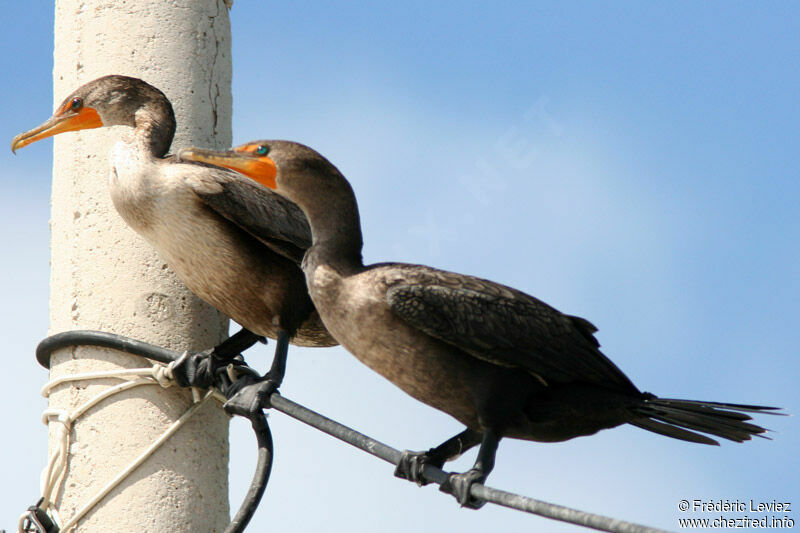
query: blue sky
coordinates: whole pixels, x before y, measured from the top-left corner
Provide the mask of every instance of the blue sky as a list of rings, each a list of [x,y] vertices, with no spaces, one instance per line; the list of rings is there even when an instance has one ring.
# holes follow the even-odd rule
[[[287,138],[307,143],[322,152],[350,178],[360,202],[367,261],[406,260],[477,275],[512,285],[597,324],[604,351],[641,388],[662,396],[776,405],[798,413],[800,268],[800,151],[796,148],[800,118],[800,8],[789,2],[753,5],[725,2],[617,3],[409,2],[398,5],[257,2],[237,0],[233,9],[234,143],[260,138]],[[503,440],[490,484],[541,499],[676,530],[679,499],[780,500],[800,505],[797,452],[800,441],[796,418],[763,417],[758,421],[775,430],[774,440],[706,447],[674,441],[629,426],[556,445]],[[270,417],[277,444],[273,477],[252,529],[409,531],[446,528],[550,531],[575,529],[503,509],[461,510],[449,497],[393,479],[392,468],[276,413]],[[48,228],[52,148],[47,140],[12,156],[9,150],[0,163],[0,241],[5,245],[0,281],[6,302],[1,322],[13,408],[3,410],[3,459],[0,463],[0,526],[11,530],[20,511],[35,500],[48,437],[38,417],[45,404],[37,392],[48,376],[34,363],[33,348],[47,332]],[[293,350],[283,394],[399,448],[425,449],[461,430],[454,420],[405,396],[341,350]],[[2,55],[3,139],[39,123],[52,112],[52,6],[43,1],[6,5]],[[251,475],[252,445],[246,424],[233,425],[232,505],[237,506]],[[251,361],[266,361],[272,346],[252,355]],[[456,467],[468,468],[474,456],[468,455]]]

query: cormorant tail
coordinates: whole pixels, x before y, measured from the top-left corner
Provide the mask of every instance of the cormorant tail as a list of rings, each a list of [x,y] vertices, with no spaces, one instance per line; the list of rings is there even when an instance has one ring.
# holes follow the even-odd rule
[[[769,430],[748,422],[752,417],[745,413],[784,414],[773,412],[782,408],[761,406],[674,399],[662,399],[645,392],[641,403],[633,408],[635,413],[642,416],[628,423],[647,430],[670,437],[691,442],[713,445],[719,445],[718,441],[696,432],[706,433],[736,442],[748,441],[754,436],[769,438],[761,435]]]

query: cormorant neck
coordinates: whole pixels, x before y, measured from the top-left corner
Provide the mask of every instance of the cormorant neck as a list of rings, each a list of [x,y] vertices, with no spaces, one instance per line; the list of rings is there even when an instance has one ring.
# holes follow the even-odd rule
[[[167,154],[174,137],[176,126],[174,113],[171,104],[165,99],[149,100],[138,109],[134,116],[134,134],[147,148],[153,157],[162,158]]]
[[[363,269],[362,249],[363,243],[358,207],[352,189],[342,176],[335,184],[326,183],[313,192],[313,201],[295,200],[305,213],[308,218],[312,234],[312,245],[307,254],[304,265],[313,268],[322,264],[330,265],[342,274],[353,273]],[[330,189],[324,185],[335,185],[334,191]]]

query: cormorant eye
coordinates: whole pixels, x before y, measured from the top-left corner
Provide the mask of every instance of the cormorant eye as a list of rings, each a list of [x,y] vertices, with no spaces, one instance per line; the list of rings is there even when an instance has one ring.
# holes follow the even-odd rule
[[[83,101],[81,98],[75,97],[71,102],[70,108],[72,111],[76,111],[80,110],[83,106]]]
[[[265,145],[260,145],[255,149],[254,153],[259,156],[265,156],[269,153],[270,149],[269,146]]]

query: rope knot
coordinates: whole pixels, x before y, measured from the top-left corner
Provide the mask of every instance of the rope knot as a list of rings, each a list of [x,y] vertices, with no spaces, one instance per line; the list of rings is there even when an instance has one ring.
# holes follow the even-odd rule
[[[174,362],[173,362],[166,366],[159,364],[157,364],[152,367],[152,376],[158,383],[162,387],[167,389],[175,384],[172,368],[173,369]]]

